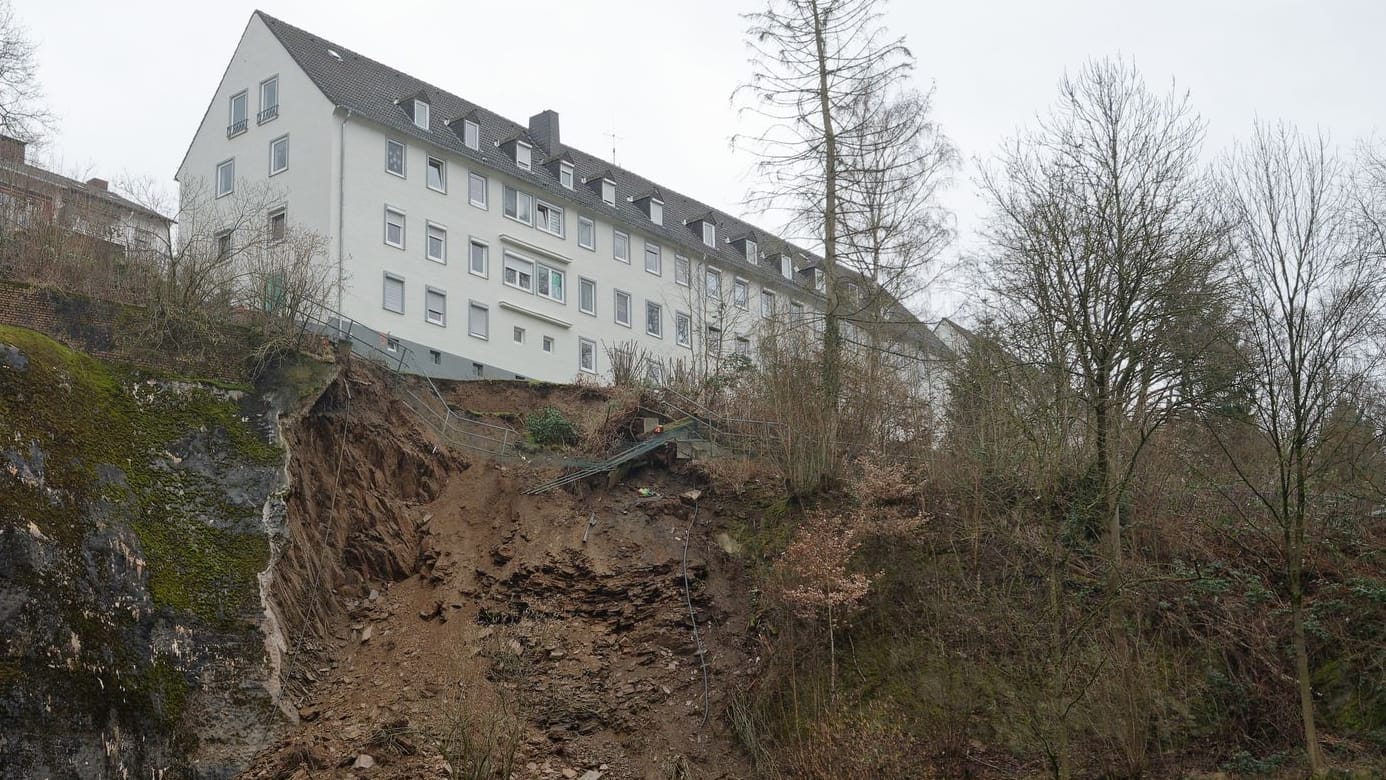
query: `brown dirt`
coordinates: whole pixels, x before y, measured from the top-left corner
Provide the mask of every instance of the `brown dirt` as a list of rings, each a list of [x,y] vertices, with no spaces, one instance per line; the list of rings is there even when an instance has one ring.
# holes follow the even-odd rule
[[[472,462],[439,450],[388,395],[383,378],[359,367],[335,383],[296,427],[290,540],[281,564],[285,621],[291,629],[309,624],[288,675],[286,699],[301,717],[243,778],[377,777],[381,778],[474,777],[469,764],[489,754],[494,768],[514,738],[514,778],[742,778],[752,774],[726,723],[730,697],[756,669],[748,650],[750,595],[739,564],[716,547],[721,517],[706,501],[699,507],[688,550],[692,598],[710,672],[706,725],[700,665],[690,626],[680,561],[693,504],[677,497],[697,481],[655,465],[635,471],[613,488],[523,496],[520,490],[557,472]],[[550,403],[591,432],[629,402],[594,390],[487,382],[446,388],[458,407],[513,419]]]

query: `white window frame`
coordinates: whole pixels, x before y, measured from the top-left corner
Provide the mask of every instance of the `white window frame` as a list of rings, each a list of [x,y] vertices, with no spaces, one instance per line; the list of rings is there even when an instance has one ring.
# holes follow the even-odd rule
[[[552,354],[555,343],[553,336],[543,335],[541,341],[541,348],[543,352]]]
[[[805,308],[804,304],[798,301],[791,301],[790,305],[792,322],[801,322],[805,317]]]
[[[588,217],[578,215],[578,244],[581,248],[596,251],[595,232],[596,224],[594,220]],[[584,227],[587,229],[587,243],[583,243]]]
[[[241,124],[244,126],[238,131],[231,133],[228,137],[235,137],[248,131],[248,112],[249,108],[248,97],[248,91],[244,89],[230,96],[228,104],[228,128]],[[242,107],[242,116],[241,120],[236,120],[236,107],[238,98]]]
[[[565,161],[560,163],[559,168],[559,177],[560,185],[566,189],[570,190],[574,190],[574,165]]]
[[[503,215],[507,218],[525,225],[534,227],[534,211],[535,199],[533,195],[508,185],[503,185]],[[526,199],[528,204],[528,220],[522,218],[520,208],[521,198]],[[510,213],[510,204],[514,202],[514,213]]]
[[[468,335],[483,340],[489,340],[489,305],[475,300],[470,300],[468,307]],[[478,332],[474,326],[474,316],[477,312],[481,312],[481,320],[483,327],[482,332]]]
[[[646,272],[658,276],[662,276],[662,250],[659,245],[645,240],[644,264]],[[651,259],[653,256],[653,269],[651,266]]]
[[[386,205],[384,209],[384,229],[383,238],[386,245],[402,250],[406,248],[407,226],[407,219],[405,211]],[[400,236],[399,243],[390,242],[391,215],[397,216]]]
[[[646,335],[662,339],[663,337],[663,308],[662,304],[647,299],[646,303],[645,326],[645,331]],[[650,328],[652,314],[654,317],[654,329]]]
[[[633,304],[633,298],[629,292],[617,289],[613,291],[613,320],[615,324],[628,328],[632,327],[631,324],[631,311]],[[625,300],[625,321],[621,321],[621,301]]]
[[[446,194],[447,190],[447,168],[446,161],[430,155],[426,157],[425,183],[427,188],[433,191]],[[435,187],[430,180],[432,172],[435,168],[435,162],[439,175],[439,187]]]
[[[734,349],[734,354],[749,358],[751,353],[751,343],[749,337],[742,335],[735,336]]]
[[[406,308],[406,286],[405,279],[401,276],[386,271],[383,276],[382,301],[382,308],[387,311],[403,315]],[[392,282],[397,283],[399,291],[399,309],[390,308],[389,301],[389,289]]]
[[[430,129],[430,124],[431,108],[430,104],[416,97],[413,101],[413,121],[415,126],[426,131]]]
[[[692,348],[691,332],[692,322],[691,315],[685,312],[675,311],[675,341],[677,346]],[[682,332],[680,330],[680,323],[684,326]]]
[[[269,145],[269,175],[273,176],[289,169],[289,135],[286,134],[272,140]],[[275,148],[282,143],[284,150],[284,163],[282,167],[276,169],[275,164]]]
[[[447,295],[445,291],[429,286],[425,286],[425,321],[430,324],[442,327],[446,327],[447,319]],[[433,312],[430,306],[430,296],[436,296],[441,298],[442,304],[438,319],[433,318]]]
[[[385,169],[387,173],[403,178],[407,178],[407,144],[403,142],[392,139],[387,139],[386,150],[386,162]],[[390,168],[390,150],[396,146],[400,148],[400,171],[395,171]]]
[[[473,171],[468,173],[468,198],[470,205],[477,207],[483,210],[489,210],[489,181],[487,177]],[[479,183],[481,196],[479,200],[474,197],[475,192],[475,188]]]
[[[482,278],[489,278],[489,243],[471,236],[468,246],[468,271],[473,275]],[[475,249],[482,249],[481,266],[479,272],[474,261],[475,257]]]
[[[687,287],[691,287],[691,263],[689,259],[681,255],[676,254],[675,259],[675,268],[674,277],[675,283],[681,286]]]
[[[579,276],[579,295],[578,308],[581,313],[593,316],[597,316],[597,284],[595,280],[587,277]],[[584,305],[584,292],[590,290],[590,306]]]
[[[596,363],[597,359],[597,345],[594,340],[586,338],[579,338],[579,367],[582,372],[593,374],[597,373]],[[589,353],[591,358],[589,365],[585,359]]]
[[[267,243],[271,245],[284,241],[287,237],[288,224],[287,221],[287,206],[280,206],[269,210],[267,217]],[[283,223],[283,234],[277,237],[274,234],[274,226],[277,219],[282,219]]]
[[[631,261],[630,258],[630,244],[631,242],[629,234],[622,231],[613,229],[613,258],[618,261],[629,265]],[[621,239],[624,239],[625,253],[624,257],[619,253],[619,249],[622,243]]]
[[[702,240],[705,245],[711,247],[716,247],[716,225],[708,221],[702,221]]]
[[[777,306],[775,293],[767,289],[762,289],[760,304],[762,318],[772,318],[775,314],[776,306]]]
[[[503,253],[503,267],[502,280],[504,285],[533,294],[535,285],[535,262],[505,249]],[[528,287],[524,282],[525,273],[522,268],[515,267],[515,281],[511,282],[511,263],[512,259],[516,265],[528,265]]]
[[[750,239],[746,239],[744,243],[745,254],[747,262],[753,264],[758,264],[759,257],[758,250],[758,246],[756,242]]]
[[[722,273],[719,269],[708,267],[704,269],[704,292],[705,296],[711,299],[720,301],[721,291]],[[715,278],[715,290],[709,285]]]
[[[602,199],[608,205],[615,206],[616,202],[616,185],[614,180],[604,178],[602,181]]]
[[[217,164],[215,172],[216,180],[216,198],[222,198],[235,192],[235,158],[233,157]],[[229,177],[226,182],[226,188],[223,189],[223,180],[222,173],[223,169],[229,170]]]
[[[478,150],[480,142],[479,124],[473,120],[467,119],[464,122],[464,131],[463,140],[465,146],[474,150]]]
[[[542,263],[536,263],[535,276],[535,295],[545,298],[561,303],[566,303],[566,272],[560,268]],[[559,295],[553,295],[554,286],[553,281],[556,277],[559,281]],[[540,288],[547,285],[549,291],[545,292]]]
[[[654,224],[663,225],[663,208],[664,204],[662,200],[655,199],[651,199],[649,205],[649,215],[650,219]]]
[[[430,221],[426,223],[425,248],[425,253],[426,259],[444,264],[447,264],[447,228],[439,224]],[[435,257],[432,252],[432,245],[435,232],[439,234],[439,238],[441,243],[441,254]]]
[[[787,251],[781,255],[781,275],[788,280],[792,280],[794,275],[792,257]]]
[[[748,280],[737,276],[734,280],[732,302],[735,307],[744,311],[749,311],[749,299],[750,285]]]
[[[524,344],[526,337],[526,331],[524,327],[520,326],[513,326],[512,331],[512,342],[518,344]]]
[[[534,225],[539,230],[561,238],[565,237],[565,227],[566,223],[564,209],[551,203],[536,198],[534,202]],[[557,220],[557,230],[551,229],[550,219],[555,216]],[[541,209],[547,210],[550,217],[541,220],[540,215]]]
[[[518,168],[528,171],[532,170],[532,149],[531,145],[522,141],[515,141],[515,162]]]
[[[260,82],[259,89],[259,94],[260,108],[257,117],[257,124],[263,124],[277,117],[277,110],[275,116],[263,118],[265,112],[271,108],[277,109],[279,105],[279,87],[278,75],[274,75]],[[274,99],[273,103],[267,103],[265,99],[265,92],[267,87],[272,85],[274,88]]]
[[[228,258],[234,253],[234,238],[232,230],[228,229],[220,231],[216,234],[217,256],[217,260],[223,260]]]

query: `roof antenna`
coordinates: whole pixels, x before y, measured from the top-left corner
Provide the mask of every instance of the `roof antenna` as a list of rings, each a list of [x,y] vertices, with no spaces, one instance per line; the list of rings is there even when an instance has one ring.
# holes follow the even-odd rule
[[[617,146],[617,140],[624,140],[624,137],[616,134],[613,126],[612,131],[607,133],[606,137],[610,138],[612,143],[611,152],[611,162],[613,166],[617,164],[616,158]]]

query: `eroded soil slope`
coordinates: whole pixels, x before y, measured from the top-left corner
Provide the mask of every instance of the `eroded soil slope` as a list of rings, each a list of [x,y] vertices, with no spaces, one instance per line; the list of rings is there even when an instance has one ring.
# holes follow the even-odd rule
[[[291,660],[287,696],[302,719],[245,776],[255,778],[488,776],[477,769],[524,778],[747,777],[750,773],[725,726],[729,693],[756,665],[745,651],[750,598],[736,564],[712,542],[721,522],[710,502],[679,498],[696,483],[660,465],[634,470],[621,484],[525,497],[520,491],[559,472],[525,465],[470,461],[439,448],[385,392],[383,380],[356,368],[298,425],[290,524],[314,526],[290,533],[309,550],[285,553],[286,582],[298,583],[291,611],[309,612],[305,570],[319,571],[327,604],[310,610],[320,623]],[[512,421],[542,405],[555,404],[590,431],[617,418],[606,395],[589,390],[478,384],[457,390],[463,407]],[[699,654],[688,616],[694,610],[704,652]],[[687,539],[687,591],[682,562]]]

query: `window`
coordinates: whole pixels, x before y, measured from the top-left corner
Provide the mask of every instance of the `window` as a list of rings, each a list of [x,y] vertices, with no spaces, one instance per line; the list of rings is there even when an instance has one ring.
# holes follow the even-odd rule
[[[579,232],[578,237],[578,244],[583,248],[595,251],[595,224],[592,219],[585,217],[579,216],[578,219]]]
[[[734,349],[737,356],[749,357],[750,353],[750,339],[744,336],[736,337]]]
[[[517,167],[523,170],[531,170],[532,166],[531,158],[532,154],[532,149],[530,145],[518,140],[515,145],[515,160]]]
[[[791,254],[783,253],[780,258],[781,270],[782,276],[786,279],[793,280],[793,266]]]
[[[405,216],[403,212],[387,207],[385,211],[385,227],[384,240],[386,244],[401,249],[405,248]]]
[[[662,225],[663,211],[663,202],[652,198],[649,204],[649,215],[652,222],[656,224]]]
[[[734,280],[733,298],[733,302],[736,307],[745,310],[749,310],[749,283],[744,279],[738,278]]]
[[[647,301],[646,308],[646,334],[662,339],[663,334],[662,327],[662,306],[656,302]]]
[[[386,161],[386,170],[391,173],[401,177],[406,177],[405,157],[406,147],[404,143],[393,140],[387,140]]]
[[[567,162],[560,162],[559,177],[561,186],[567,189],[572,190],[574,186],[574,168],[572,164]]]
[[[439,262],[446,263],[447,232],[444,227],[429,223],[426,228],[426,255],[427,259]]]
[[[541,264],[538,267],[536,291],[540,295],[561,303],[565,302],[565,273],[560,270]]]
[[[263,124],[276,118],[278,114],[278,81],[276,75],[260,83],[260,110],[257,116],[257,124]]]
[[[615,206],[616,194],[615,181],[608,179],[603,179],[602,184],[602,199],[606,204]]]
[[[503,252],[504,270],[503,280],[504,284],[532,293],[534,288],[534,263],[507,252]]]
[[[217,259],[226,259],[231,255],[233,247],[232,240],[232,232],[228,230],[220,233],[216,236],[217,246]]]
[[[596,374],[596,343],[589,339],[583,338],[579,340],[579,366],[581,371]]]
[[[427,163],[426,186],[430,189],[441,192],[446,192],[446,166],[444,161],[433,157],[427,157]]]
[[[504,215],[530,226],[534,225],[534,215],[533,211],[534,201],[533,196],[505,185],[503,189],[504,209]]]
[[[464,145],[474,150],[479,149],[479,123],[469,119],[464,121]]]
[[[399,352],[400,344],[399,338],[387,336],[385,346],[386,351],[393,353]]]
[[[542,339],[542,350],[546,353],[552,353],[554,345],[554,339],[550,336],[544,336]]]
[[[518,344],[523,344],[525,340],[525,328],[516,325],[513,329],[513,341]]]
[[[286,208],[281,207],[270,212],[268,216],[268,239],[269,243],[276,243],[284,240],[287,232],[287,213]]]
[[[436,365],[441,365],[441,352],[438,350],[429,350],[430,358],[432,363]]]
[[[708,298],[713,299],[720,299],[721,289],[721,273],[717,269],[709,268],[705,270],[705,293]]]
[[[651,383],[657,385],[662,384],[663,380],[663,365],[656,359],[652,359],[647,362],[646,375],[646,380]]]
[[[428,323],[446,327],[446,293],[428,287],[426,291],[425,304],[425,318]]]
[[[489,247],[486,243],[472,238],[469,243],[469,273],[485,278],[488,276],[489,254]]]
[[[716,247],[716,225],[708,221],[702,222],[702,240],[705,245],[712,247]]]
[[[630,240],[629,235],[621,231],[617,230],[613,232],[613,255],[616,260],[629,264],[630,260],[629,249]]]
[[[761,316],[767,318],[774,317],[776,306],[776,295],[771,291],[763,289],[761,297]]]
[[[682,312],[675,312],[675,331],[676,345],[691,348],[691,318],[689,314]]]
[[[706,325],[705,349],[710,352],[715,351],[720,353],[721,347],[721,329],[714,325]]]
[[[614,319],[615,323],[629,328],[631,324],[631,297],[629,293],[617,289],[614,293]]]
[[[469,303],[468,330],[469,335],[485,340],[489,338],[489,311],[487,306],[473,301]],[[482,373],[478,371],[478,376]]]
[[[662,260],[660,247],[647,241],[645,244],[645,270],[650,273],[658,275],[662,274]]]
[[[560,237],[564,237],[564,213],[562,208],[544,202],[538,201],[535,205],[536,228]]]
[[[756,264],[758,261],[758,248],[755,241],[748,239],[745,242],[745,250],[746,258],[749,263]]]
[[[234,158],[219,164],[216,169],[216,197],[222,197],[231,194],[234,190],[235,168],[235,163]]]
[[[248,109],[248,92],[243,90],[230,97],[229,104],[229,115],[227,133],[228,138],[244,133],[247,129]]]
[[[484,364],[473,361],[472,365],[474,377],[478,379],[484,377]]]
[[[691,285],[691,269],[689,259],[680,255],[676,255],[675,260],[675,280],[676,284],[687,287]]]
[[[805,308],[802,303],[795,301],[790,303],[791,311],[791,316],[794,321],[800,322],[804,319],[805,313]]]
[[[488,209],[488,182],[486,177],[473,172],[469,173],[468,184],[468,197],[471,205],[484,209]]]
[[[402,314],[404,310],[404,282],[402,278],[387,273],[384,277],[383,308],[389,311]]]
[[[430,126],[430,105],[426,102],[417,98],[413,100],[413,116],[414,124],[421,129],[428,130]]]
[[[586,278],[580,277],[579,282],[579,310],[583,313],[596,316],[596,281]]]
[[[289,140],[287,135],[271,141],[269,149],[269,174],[272,176],[287,170],[289,163]]]

